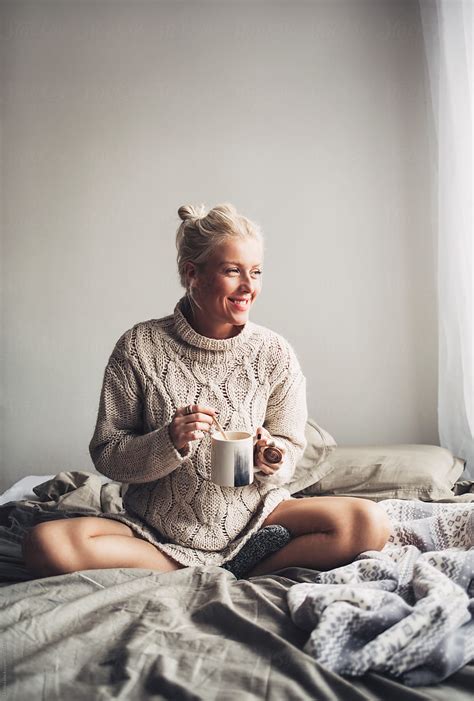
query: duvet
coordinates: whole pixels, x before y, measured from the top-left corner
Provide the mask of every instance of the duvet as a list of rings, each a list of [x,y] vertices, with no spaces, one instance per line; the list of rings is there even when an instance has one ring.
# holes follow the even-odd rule
[[[399,676],[367,668],[352,678],[329,663],[322,663],[308,645],[317,623],[295,623],[290,606],[292,592],[302,585],[315,586],[318,573],[307,568],[287,568],[271,575],[237,581],[231,573],[215,566],[187,568],[168,573],[132,568],[90,570],[33,580],[22,564],[20,542],[26,529],[43,520],[89,515],[122,509],[120,484],[114,482],[103,484],[97,475],[87,472],[63,472],[34,489],[37,498],[0,505],[0,690],[6,700],[19,701],[32,697],[57,701],[81,699],[249,699],[384,699],[449,699],[464,701],[471,698],[474,685],[474,665],[465,664],[437,685],[423,682],[413,689]]]

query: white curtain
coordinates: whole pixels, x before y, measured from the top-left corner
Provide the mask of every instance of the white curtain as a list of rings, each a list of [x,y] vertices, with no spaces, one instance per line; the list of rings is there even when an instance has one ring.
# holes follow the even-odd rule
[[[472,91],[473,35],[473,0],[420,0],[421,20],[437,141],[438,297],[439,337],[439,372],[438,419],[441,445],[467,461],[464,477],[474,479],[474,360],[473,351],[474,341],[473,306],[474,298],[473,275],[473,99]]]

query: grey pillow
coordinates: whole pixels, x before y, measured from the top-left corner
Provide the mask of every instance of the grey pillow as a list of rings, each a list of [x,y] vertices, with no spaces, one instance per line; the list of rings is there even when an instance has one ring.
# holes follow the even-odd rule
[[[305,435],[307,442],[306,448],[302,457],[297,465],[292,479],[288,487],[291,494],[294,494],[311,485],[314,485],[331,471],[334,467],[326,460],[337,445],[333,437],[316,423],[313,419],[308,418],[305,428]]]
[[[326,458],[331,468],[325,475],[314,483],[303,488],[300,496],[331,495],[364,497],[377,501],[390,498],[413,499],[428,501],[452,497],[454,484],[464,470],[464,461],[453,456],[449,450],[438,446],[410,444],[366,446],[346,446],[338,447]]]

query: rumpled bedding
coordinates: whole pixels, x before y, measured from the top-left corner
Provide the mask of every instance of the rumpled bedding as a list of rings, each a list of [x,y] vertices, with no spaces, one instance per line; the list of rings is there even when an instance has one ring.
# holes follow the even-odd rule
[[[59,519],[98,515],[102,513],[115,513],[123,509],[122,497],[123,485],[117,482],[104,482],[102,476],[85,471],[63,471],[33,488],[36,498],[10,502],[0,505],[0,587],[6,582],[12,581],[16,582],[31,579],[31,575],[24,566],[21,554],[21,542],[27,530],[40,522]]]
[[[305,651],[327,668],[342,675],[355,677],[373,671],[389,675],[411,686],[436,683],[446,678],[474,658],[474,504],[430,503],[392,499],[379,502],[391,519],[394,533],[383,550],[362,553],[353,563],[330,571],[315,573],[313,582],[296,584],[288,592],[288,604],[293,621],[311,634],[304,647]]]
[[[103,484],[102,477],[90,472],[62,472],[33,489],[38,498],[0,504],[0,689],[8,701],[42,698],[51,701],[82,701],[86,699],[162,699],[190,701],[230,699],[257,701],[264,699],[317,699],[321,701],[431,701],[471,701],[474,684],[474,664],[467,664],[441,683],[410,688],[393,677],[370,670],[361,677],[342,676],[319,662],[304,649],[310,635],[292,620],[288,607],[288,594],[298,585],[315,582],[316,571],[302,567],[285,568],[273,574],[238,581],[231,573],[216,566],[192,567],[166,573],[137,568],[96,569],[36,579],[24,568],[21,556],[21,539],[26,529],[42,521],[122,510],[121,485],[115,482]],[[474,499],[473,493],[453,498],[453,502]]]

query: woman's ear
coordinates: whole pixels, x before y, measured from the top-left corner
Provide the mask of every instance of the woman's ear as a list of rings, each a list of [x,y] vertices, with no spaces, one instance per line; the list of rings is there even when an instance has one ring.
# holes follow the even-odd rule
[[[197,272],[196,267],[194,263],[188,260],[185,264],[185,269],[184,267],[186,279],[188,286],[191,286],[192,281],[194,281],[196,277]]]

